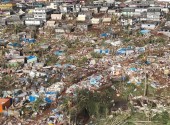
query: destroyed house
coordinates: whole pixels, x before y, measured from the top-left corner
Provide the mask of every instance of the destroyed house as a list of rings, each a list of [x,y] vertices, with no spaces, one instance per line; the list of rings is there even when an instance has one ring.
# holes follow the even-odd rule
[[[163,34],[169,37],[170,37],[170,27],[169,26],[165,26],[161,28],[158,32]]]
[[[54,20],[62,20],[63,16],[62,14],[51,14],[51,19]]]
[[[8,24],[6,22],[6,18],[0,18],[0,25],[4,26],[4,25]]]
[[[129,7],[133,7],[142,8],[146,8],[154,5],[156,3],[153,1],[142,1],[136,0],[138,1],[132,1],[128,3]]]
[[[149,29],[152,30],[156,28],[158,24],[158,22],[151,21],[147,21],[143,23],[141,23],[141,28],[145,29]]]
[[[111,23],[111,18],[103,18],[102,23],[105,25],[110,25]]]
[[[135,8],[125,7],[127,8],[123,8],[122,11],[122,15],[130,17],[128,16],[134,16],[135,14]]]
[[[99,26],[101,22],[101,19],[99,18],[92,18],[91,21],[91,25],[92,23],[93,27]]]
[[[11,2],[0,2],[0,10],[11,10],[16,9],[16,4]]]
[[[61,34],[65,33],[65,29],[61,27],[57,27],[55,30],[56,33],[60,33]]]
[[[73,4],[62,4],[60,7],[60,12],[63,13],[74,12],[75,8],[75,5]]]
[[[56,26],[56,22],[54,21],[47,21],[46,23],[48,27],[55,27]]]
[[[0,113],[4,112],[6,110],[10,107],[11,103],[10,99],[2,98],[0,98]]]
[[[21,16],[17,15],[12,15],[11,17],[7,18],[6,23],[7,21],[7,25],[14,24],[23,24],[23,21],[21,20]]]
[[[149,7],[147,10],[147,20],[158,21],[160,21],[160,19],[163,13],[161,12],[161,8],[159,7]]]
[[[77,25],[76,29],[78,29],[82,31],[88,31],[92,26],[92,24],[88,23],[83,23],[79,22],[78,24],[77,22]]]

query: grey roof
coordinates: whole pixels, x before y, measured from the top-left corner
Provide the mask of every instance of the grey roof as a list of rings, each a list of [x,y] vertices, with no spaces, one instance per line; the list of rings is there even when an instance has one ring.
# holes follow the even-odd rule
[[[149,7],[147,10],[147,12],[160,12],[161,10],[161,8],[159,7]]]
[[[125,12],[135,12],[135,8],[126,7],[128,8],[123,8],[122,11]]]

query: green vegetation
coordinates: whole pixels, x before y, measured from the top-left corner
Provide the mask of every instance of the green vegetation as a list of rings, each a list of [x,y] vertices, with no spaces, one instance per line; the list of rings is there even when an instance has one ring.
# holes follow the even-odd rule
[[[70,113],[72,121],[76,120],[75,119],[75,117],[77,117],[77,121],[79,121],[80,122],[82,117],[86,117],[88,116],[92,117],[96,119],[104,118],[108,115],[113,104],[112,100],[115,98],[116,98],[116,92],[111,88],[109,88],[102,91],[95,91],[93,92],[86,89],[84,90],[78,90],[76,93],[76,99],[72,99],[71,97],[65,97],[63,101],[63,107],[64,105],[66,112],[67,110],[69,115]],[[75,112],[78,115],[76,116],[75,116]],[[72,104],[76,104],[73,106],[72,108]]]
[[[40,104],[44,102],[42,98],[38,98],[33,104],[33,110],[37,112],[39,111]]]
[[[125,125],[137,125],[135,124],[143,125],[141,124],[150,125],[170,125],[170,117],[168,112],[163,112],[154,116],[151,120],[151,121],[149,120],[148,122],[148,119],[144,113],[142,113],[134,112],[129,119],[128,118]]]
[[[125,42],[125,43],[130,41],[131,39],[130,38],[126,38],[122,41],[124,42]]]
[[[153,117],[152,121],[155,122],[157,122],[161,124],[162,125],[170,125],[170,117],[169,113],[165,111],[165,112],[160,113],[162,114],[157,114],[157,115]]]
[[[102,58],[102,54],[96,53],[97,52],[92,52],[91,54],[92,58]]]
[[[87,57],[83,56],[85,57],[82,57],[82,58],[75,61],[78,65],[78,66],[85,65],[85,64],[88,60]]]
[[[48,65],[52,65],[56,64],[59,59],[58,58],[56,55],[51,54],[46,56],[47,60],[46,58],[46,64]]]

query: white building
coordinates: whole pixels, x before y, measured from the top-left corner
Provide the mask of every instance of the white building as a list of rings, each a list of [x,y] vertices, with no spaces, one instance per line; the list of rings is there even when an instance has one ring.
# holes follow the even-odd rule
[[[170,3],[170,0],[156,0],[159,2],[165,2]]]
[[[54,20],[62,20],[63,15],[61,14],[51,14],[51,19]]]
[[[49,19],[50,19],[51,10],[50,9],[42,8],[35,8],[33,12],[34,16],[35,19],[42,20],[45,22]]]
[[[86,19],[86,15],[79,14],[76,20],[79,21],[85,21]]]
[[[96,25],[100,24],[101,20],[102,19],[96,18],[92,18],[91,20],[91,24],[96,24]]]
[[[152,23],[144,23],[146,24],[141,24],[141,28],[152,30],[156,28],[156,24]]]
[[[25,25],[40,26],[43,25],[43,21],[42,20],[38,20],[33,18],[26,18],[25,23]]]
[[[160,21],[161,15],[162,14],[161,9],[160,7],[149,7],[147,10],[147,20],[158,21]]]
[[[47,21],[46,23],[48,27],[55,27],[56,26],[56,22],[54,21]]]
[[[49,6],[45,7],[47,8],[52,9],[58,9],[58,6],[56,2],[51,2]]]

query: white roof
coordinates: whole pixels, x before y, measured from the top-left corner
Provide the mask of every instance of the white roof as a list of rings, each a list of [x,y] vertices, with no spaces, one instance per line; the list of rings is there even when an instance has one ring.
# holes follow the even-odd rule
[[[108,13],[115,13],[115,10],[108,10]]]
[[[78,21],[85,21],[86,15],[78,15],[77,20]]]
[[[47,21],[47,24],[55,24],[55,21]]]
[[[104,17],[103,22],[111,22],[111,18],[105,18]]]
[[[22,14],[26,13],[24,11],[23,12],[21,8],[18,13],[22,15]]]
[[[91,21],[92,24],[99,24],[100,23],[100,19],[98,18],[92,18]]]
[[[102,11],[107,11],[108,9],[108,7],[103,7],[99,10]]]
[[[62,19],[62,14],[51,14],[51,19],[57,20],[55,19],[60,20]]]

